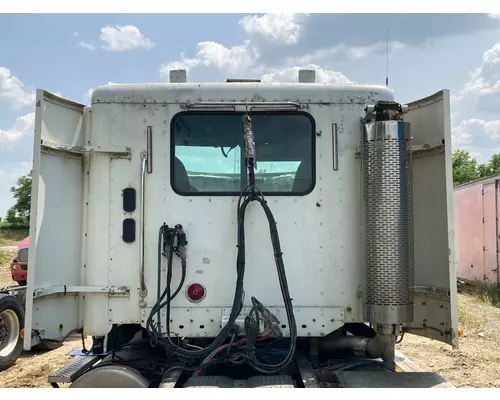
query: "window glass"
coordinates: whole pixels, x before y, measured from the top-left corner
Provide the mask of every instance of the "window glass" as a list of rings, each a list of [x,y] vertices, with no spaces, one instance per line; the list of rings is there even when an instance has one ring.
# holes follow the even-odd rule
[[[173,118],[171,134],[173,147],[172,184],[175,191],[181,195],[206,194],[218,194],[237,195],[247,185],[248,181],[243,151],[243,132],[242,113],[180,113]],[[301,113],[269,114],[251,114],[256,147],[257,168],[256,173],[256,184],[264,194],[281,194],[300,195],[310,192],[314,184],[314,123],[310,116]]]

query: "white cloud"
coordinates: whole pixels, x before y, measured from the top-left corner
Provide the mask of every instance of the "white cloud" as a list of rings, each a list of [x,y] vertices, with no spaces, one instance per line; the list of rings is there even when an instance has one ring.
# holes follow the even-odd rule
[[[500,138],[500,120],[494,120],[486,121],[482,119],[473,118],[467,120],[461,121],[459,127],[463,127],[465,131],[466,130],[475,131],[479,133],[484,134],[489,138],[493,140],[496,140]]]
[[[451,99],[455,102],[459,102],[464,100],[473,101],[477,100],[478,97],[485,95],[499,93],[500,91],[500,43],[497,43],[483,54],[482,65],[470,73],[468,81],[463,86],[457,95]]]
[[[299,69],[314,69],[316,74],[316,82],[321,83],[331,83],[348,84],[353,82],[340,72],[324,69],[319,66],[311,63],[310,65],[303,67],[296,66],[279,70],[273,70],[265,74],[261,78],[261,82],[298,82]]]
[[[106,43],[101,46],[104,50],[112,52],[122,52],[137,49],[144,49],[148,50],[154,47],[156,45],[152,41],[144,36],[136,26],[130,25],[121,26],[117,25],[115,26],[106,26],[101,29],[100,39]]]
[[[235,46],[228,48],[221,44],[214,42],[208,41],[198,43],[197,48],[197,57],[201,60],[204,65],[210,66],[214,66],[220,69],[226,69],[230,72],[234,72],[247,69],[253,65],[255,61],[254,55],[250,46],[250,42],[246,41],[244,45]]]
[[[369,46],[353,47],[348,50],[348,54],[353,58],[363,58],[375,55],[376,54],[385,54],[387,50],[387,43],[382,42],[378,42],[373,45]],[[393,41],[389,43],[388,54],[389,58],[393,57],[395,53],[402,50],[406,48],[406,46],[404,43],[397,41]]]
[[[175,69],[184,69],[189,70],[203,65],[215,67],[219,69],[227,71],[230,73],[244,72],[254,65],[259,56],[250,45],[248,40],[242,45],[227,47],[221,44],[211,41],[206,41],[197,43],[196,52],[196,57],[192,58],[186,58],[182,52],[179,60],[166,63],[160,66],[160,74],[164,77],[168,77],[169,71]]]
[[[84,40],[83,40],[79,42],[77,46],[78,47],[92,51],[93,50],[95,50],[95,45],[91,43]]]
[[[467,80],[462,86],[456,95],[451,97],[453,109],[459,111],[462,116],[456,111],[452,113],[452,141],[453,149],[462,148],[468,151],[478,154],[478,160],[487,161],[491,155],[498,151],[498,141],[500,137],[500,122],[497,109],[500,93],[500,42],[488,49],[484,52],[481,65],[470,72]],[[493,113],[494,117],[489,120],[486,116]]]
[[[469,151],[477,159],[481,162],[485,162],[490,158],[492,154],[497,153],[500,149],[498,145],[498,139],[500,139],[500,120],[486,120],[478,118],[463,119],[457,123],[456,118],[457,114],[452,112],[452,147],[454,151],[459,148]]]
[[[302,56],[289,59],[288,62],[293,65],[296,64],[306,64],[318,62],[328,59],[336,58],[339,59],[344,59],[347,57],[351,59],[359,59],[369,57],[378,54],[385,54],[387,44],[383,42],[379,42],[369,46],[363,46],[351,47],[344,45],[337,45],[332,47],[320,49],[308,54]],[[395,53],[405,48],[406,44],[396,41],[389,42],[389,58],[394,57]]]
[[[34,128],[35,114],[34,112],[18,117],[15,121],[12,127],[6,130],[0,130],[0,143],[11,143],[15,142],[19,140],[26,135],[32,133]]]
[[[301,32],[301,24],[304,18],[307,17],[307,14],[266,14],[262,16],[251,16],[249,15],[242,18],[239,23],[249,35],[259,34],[264,36],[286,44],[294,44],[298,42]]]
[[[277,78],[281,74],[287,74],[278,68],[274,68],[260,62],[260,49],[247,39],[244,44],[231,47],[227,47],[222,44],[213,41],[199,42],[196,47],[196,56],[191,58],[181,54],[179,59],[160,65],[159,71],[162,77],[167,78],[170,70],[181,69],[190,70],[203,66],[212,66],[231,74],[238,73],[243,75],[250,72],[254,75],[264,73],[265,80],[272,76]],[[371,46],[357,47],[349,47],[345,45],[339,45],[329,48],[321,49],[299,57],[289,57],[282,60],[283,66],[288,66],[290,71],[298,65],[324,64],[326,60],[334,58],[342,58],[359,59],[369,57],[381,52],[385,52],[386,44],[381,41]],[[328,74],[318,66],[317,76],[329,82],[345,81],[341,76]],[[389,44],[389,57],[393,57],[395,53],[406,47],[402,42],[394,41]],[[265,18],[263,17],[250,17],[254,18]]]
[[[474,141],[474,137],[471,133],[467,131],[467,125],[466,121],[462,121],[456,126],[452,126],[452,144],[453,150],[460,148],[465,148]]]
[[[30,106],[34,106],[35,96],[35,91],[26,91],[22,82],[11,73],[10,69],[4,67],[0,67],[0,100],[5,100],[10,103],[13,108],[17,109]]]

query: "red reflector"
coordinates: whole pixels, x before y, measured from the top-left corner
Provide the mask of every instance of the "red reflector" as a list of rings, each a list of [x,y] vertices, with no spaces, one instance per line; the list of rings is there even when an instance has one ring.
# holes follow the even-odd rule
[[[189,285],[187,289],[187,296],[190,301],[194,302],[198,302],[202,300],[204,298],[205,294],[205,288],[200,284],[195,283],[190,285]]]

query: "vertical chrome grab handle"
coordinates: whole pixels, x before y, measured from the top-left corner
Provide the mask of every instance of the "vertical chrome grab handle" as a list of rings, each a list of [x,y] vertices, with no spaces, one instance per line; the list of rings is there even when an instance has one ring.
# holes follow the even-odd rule
[[[338,127],[337,123],[333,123],[332,126],[332,143],[333,163],[333,170],[338,170]]]
[[[152,149],[152,128],[151,126],[147,126],[147,153],[146,157],[147,163],[147,171],[148,173],[152,173],[153,168]]]
[[[145,184],[147,164],[147,153],[142,151],[141,156],[141,191],[140,195],[141,199],[140,228],[140,290],[139,295],[143,298],[147,296],[147,290],[145,282]]]

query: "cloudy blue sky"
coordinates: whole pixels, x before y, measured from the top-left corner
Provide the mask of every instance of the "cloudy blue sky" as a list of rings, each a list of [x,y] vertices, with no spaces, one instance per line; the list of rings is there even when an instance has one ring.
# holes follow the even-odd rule
[[[406,102],[431,94],[443,88],[450,88],[452,95],[452,117],[454,148],[466,148],[481,161],[485,161],[495,152],[500,152],[500,16],[496,14],[380,14],[374,15],[352,14],[287,14],[133,15],[0,15],[0,217],[12,204],[9,189],[20,175],[28,171],[31,165],[34,115],[34,90],[40,87],[75,101],[89,104],[91,89],[107,83],[156,82],[168,81],[168,69],[182,67],[187,68],[189,81],[222,81],[229,77],[259,78],[269,81],[295,81],[300,67],[316,68],[318,81],[326,82],[385,83],[385,37],[389,29],[390,55],[390,83],[399,101]]]

